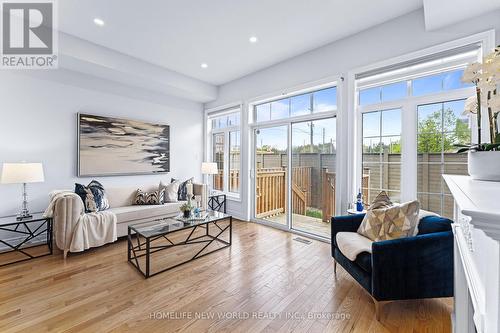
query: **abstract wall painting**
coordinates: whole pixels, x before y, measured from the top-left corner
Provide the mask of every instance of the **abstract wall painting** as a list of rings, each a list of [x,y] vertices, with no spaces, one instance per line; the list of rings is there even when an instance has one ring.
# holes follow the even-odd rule
[[[78,113],[78,176],[82,177],[91,176],[131,175],[165,173],[170,171],[170,129],[168,125],[156,124],[138,121]]]

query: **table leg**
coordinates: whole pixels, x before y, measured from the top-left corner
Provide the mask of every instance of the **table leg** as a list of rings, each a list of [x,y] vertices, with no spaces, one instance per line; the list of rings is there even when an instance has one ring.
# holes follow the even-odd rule
[[[147,279],[150,275],[150,239],[148,238],[146,238],[146,277]]]
[[[231,246],[232,242],[232,216],[230,216],[230,223],[229,238],[229,243]]]
[[[131,232],[130,228],[128,228],[127,241],[127,249],[128,261],[131,261],[131,248],[132,244],[131,237]]]

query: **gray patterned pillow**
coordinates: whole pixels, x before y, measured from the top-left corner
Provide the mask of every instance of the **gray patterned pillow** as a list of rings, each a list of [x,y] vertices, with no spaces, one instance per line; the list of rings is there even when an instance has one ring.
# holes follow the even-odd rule
[[[135,205],[162,205],[165,201],[165,191],[164,189],[155,191],[153,192],[145,192],[140,189],[138,189],[133,203]]]

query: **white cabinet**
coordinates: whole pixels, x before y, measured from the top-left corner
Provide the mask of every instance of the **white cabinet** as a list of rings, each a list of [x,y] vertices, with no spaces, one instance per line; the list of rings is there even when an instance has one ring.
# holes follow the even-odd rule
[[[455,296],[454,313],[452,317],[454,332],[483,332],[487,333],[500,332],[500,253],[499,249],[500,231],[500,182],[475,181],[466,176],[444,175],[445,180],[454,198],[455,204],[453,232],[454,236],[454,270]]]

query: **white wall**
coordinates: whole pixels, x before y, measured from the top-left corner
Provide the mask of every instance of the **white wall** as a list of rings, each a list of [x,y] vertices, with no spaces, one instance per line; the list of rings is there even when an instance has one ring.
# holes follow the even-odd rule
[[[294,86],[299,86],[331,76],[340,75],[347,77],[348,71],[363,66],[416,51],[446,42],[491,29],[495,29],[497,44],[500,44],[500,11],[496,11],[489,14],[442,29],[430,32],[425,30],[423,10],[419,10],[406,15],[360,33],[327,45],[229,83],[219,87],[219,96],[216,100],[205,105],[206,109],[237,102],[241,102],[246,106],[247,101],[255,98],[273,93],[277,95]],[[242,177],[242,190],[243,196],[241,202],[229,202],[228,209],[235,215],[250,217],[248,198],[249,181],[248,177]],[[247,142],[242,134],[242,157],[248,157],[249,151]],[[248,175],[247,160],[243,160],[243,175]],[[346,124],[347,117],[343,117],[343,122],[338,125],[340,132]],[[338,113],[347,113],[346,103]],[[344,88],[353,83],[345,81]],[[348,194],[342,193],[345,201]],[[245,117],[248,110],[245,106],[244,113]],[[347,89],[343,89],[345,98]],[[243,134],[248,129],[244,127]]]
[[[201,180],[200,168],[202,155],[203,137],[203,113],[201,104],[180,99],[167,97],[155,98],[151,92],[144,92],[109,81],[65,70],[29,73],[1,71],[0,75],[0,162],[16,162],[20,161],[43,162],[46,182],[29,185],[30,205],[33,212],[43,211],[47,204],[47,193],[54,189],[74,189],[74,182],[89,183],[90,178],[76,178],[77,135],[76,126],[76,114],[81,111],[95,114],[113,116],[169,124],[171,129],[171,173],[161,175],[106,177],[95,177],[106,186],[153,184],[157,183],[162,179],[169,181],[171,177],[187,178],[194,175],[197,180]],[[14,215],[19,211],[21,200],[21,185],[0,185],[0,216]]]

